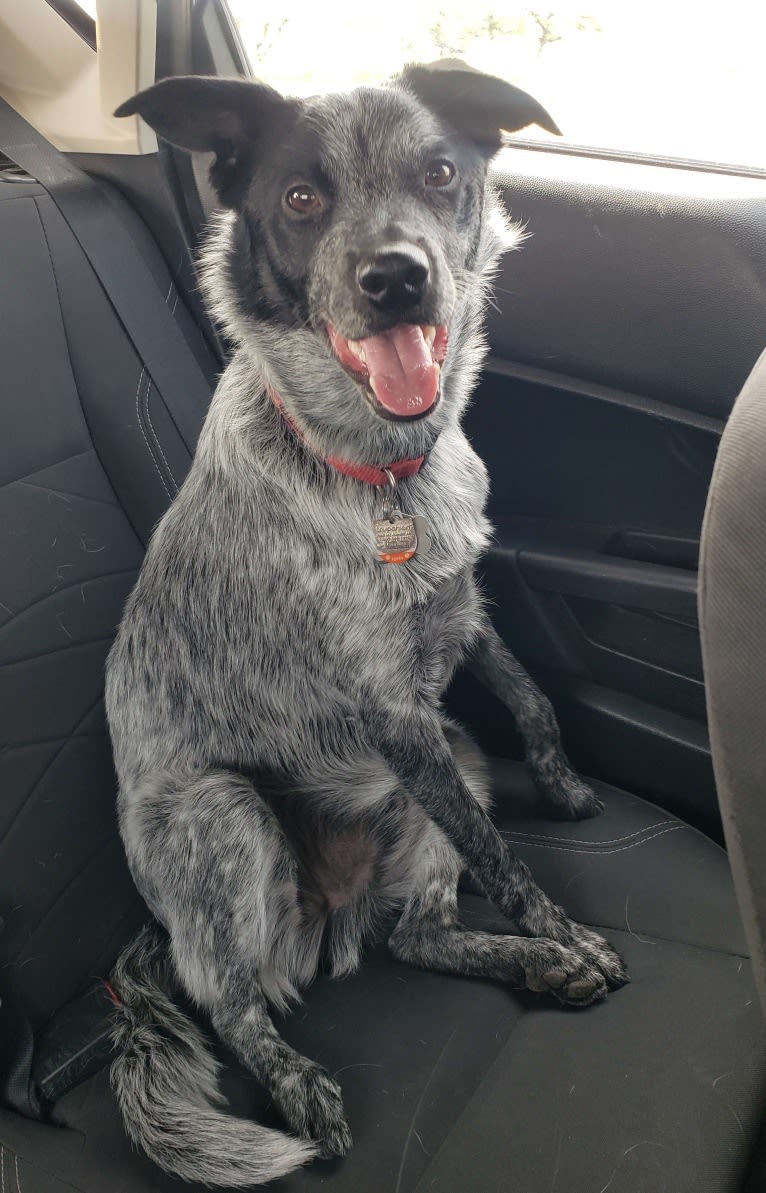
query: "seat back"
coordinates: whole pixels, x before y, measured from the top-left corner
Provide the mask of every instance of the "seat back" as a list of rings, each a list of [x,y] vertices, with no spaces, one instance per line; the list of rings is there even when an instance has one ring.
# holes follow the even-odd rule
[[[114,812],[115,782],[102,701],[104,662],[152,528],[181,484],[190,463],[189,454],[75,238],[46,192],[37,183],[0,180],[0,369],[0,728],[3,758],[0,809],[0,913],[6,923],[0,939],[0,974],[37,1028],[91,977],[105,971],[144,913],[125,865]],[[217,365],[179,298],[163,259],[133,210],[116,199],[120,212],[198,361],[212,381]]]
[[[723,822],[736,886],[762,1000],[766,1011],[766,352],[759,359],[736,402],[722,439],[711,483],[703,529],[700,568],[700,621],[712,752]]]

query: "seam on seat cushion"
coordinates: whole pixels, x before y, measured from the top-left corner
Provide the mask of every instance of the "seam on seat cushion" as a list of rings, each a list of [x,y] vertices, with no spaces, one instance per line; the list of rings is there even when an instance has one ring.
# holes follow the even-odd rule
[[[604,935],[609,939],[611,934],[630,936],[647,945],[660,944],[691,949],[719,956],[736,957],[749,963],[750,958],[748,953],[732,947],[701,943],[696,940],[690,940],[683,936],[667,937],[652,929],[636,929],[632,927],[626,915],[624,923],[612,922],[603,922],[600,915],[590,914],[581,918],[580,922]],[[461,923],[468,921],[468,926],[473,929],[497,931],[498,918],[488,921],[482,914],[481,909],[476,907],[476,900],[487,903],[483,896],[475,895],[470,892],[460,892],[459,904]],[[510,935],[520,935],[513,921]],[[500,930],[504,933],[509,930],[504,927]],[[492,916],[491,905],[487,905]],[[629,895],[626,901],[629,904]]]
[[[157,433],[151,418],[150,405],[150,398],[152,386],[152,378],[147,375],[145,366],[142,366],[136,391],[136,410],[137,420],[145,443],[164,488],[168,497],[172,502],[173,496],[169,489],[146,431],[143,414],[151,431],[151,437],[162,459],[175,492],[178,493],[178,484],[168,462]],[[164,301],[168,306],[174,289],[172,278]],[[171,315],[175,314],[178,301],[178,292],[176,292],[174,303],[170,311]],[[147,383],[144,393],[143,404],[141,400],[141,387],[146,377]]]
[[[78,400],[80,413],[84,422],[90,441],[90,447],[110,487],[115,494],[115,505],[121,509],[132,532],[141,543],[142,539],[123,505],[119,500],[113,484],[112,478],[101,457],[82,400],[79,383],[72,356],[69,333],[67,327],[56,264],[51,248],[48,232],[40,205],[40,198],[36,196],[33,200],[35,210],[47,252],[57,298],[59,318],[67,355],[69,370]],[[48,199],[55,208],[47,193],[43,190],[41,199]],[[80,452],[64,459],[72,459],[87,452]]]
[[[102,727],[77,733],[68,733],[46,738],[37,738],[21,742],[5,743],[0,743],[2,750],[4,754],[22,750],[30,750],[70,740],[81,740],[93,737],[104,737],[104,731]]]
[[[35,483],[26,478],[20,478],[11,482],[7,482],[6,486],[15,485],[31,488],[70,500],[76,500],[104,505],[110,508],[119,508],[116,501],[108,501],[104,499],[74,493]]]
[[[81,589],[105,579],[111,579],[117,576],[138,572],[136,566],[128,568],[115,570],[108,572],[100,573],[96,576],[87,577],[55,589],[20,609],[15,611],[10,611],[11,615],[8,620],[0,624],[0,634],[15,623],[19,619],[40,605],[78,587]],[[8,608],[0,604],[0,608]]]
[[[47,193],[43,187],[38,185],[36,186],[30,183],[29,190],[35,192],[31,194],[30,193],[14,195],[0,193],[0,200],[2,203],[23,202],[40,197],[44,197]]]
[[[588,840],[580,838],[560,837],[544,834],[527,833],[522,831],[513,834],[516,839],[528,839],[530,844],[537,840],[548,842],[560,842],[565,844],[584,845],[607,845],[620,844],[642,835],[653,829],[666,825],[674,824],[678,827],[684,827],[667,816],[664,819],[620,837],[601,840]],[[513,830],[506,830],[510,835]]]
[[[89,1191],[78,1185],[74,1185],[46,1166],[38,1163],[36,1158],[32,1160],[22,1155],[21,1160],[30,1170],[43,1173],[64,1190],[70,1190],[74,1193],[92,1193],[92,1186]],[[11,1175],[10,1159],[12,1155],[15,1161],[17,1193],[25,1193],[20,1183],[18,1166],[19,1160],[19,1153],[13,1151],[6,1145],[0,1144],[0,1160],[6,1152],[9,1158],[9,1179]],[[6,1188],[3,1174],[3,1182],[0,1186],[0,1193],[6,1193]],[[51,1126],[49,1130],[56,1130],[56,1126]],[[9,1188],[7,1193],[14,1192]],[[0,1163],[0,1171],[4,1166]],[[83,1132],[77,1132],[81,1137]]]
[[[74,651],[106,642],[112,642],[115,635],[111,634],[107,636],[101,636],[97,638],[75,642],[65,646],[52,648],[35,654],[7,660],[0,664],[0,668],[8,668],[36,661],[69,651]]]
[[[69,461],[78,459],[83,456],[94,455],[98,458],[95,448],[91,447],[57,459],[48,464],[44,464],[40,467],[37,467],[31,472],[23,474],[19,477],[11,478],[3,482],[2,488],[8,488],[15,484],[26,482],[28,483],[28,478],[56,467],[61,464],[68,463]],[[67,497],[71,494],[65,494]],[[115,501],[115,505],[119,504]]]
[[[28,791],[4,831],[2,843],[6,842],[18,819],[29,806],[44,779],[66,748],[68,743],[76,739],[80,727],[101,703],[103,699],[103,693],[99,692],[97,699],[85,710],[65,737],[53,740],[61,740],[61,744],[48,760]],[[26,743],[32,745],[37,743]]]
[[[145,367],[142,367],[139,375],[138,384],[136,389],[135,402],[136,418],[144,441],[157,473],[168,497],[172,501],[172,497],[164,476],[148,439],[141,414],[140,403],[141,386],[146,374]]]
[[[178,492],[179,486],[163,450],[160,438],[157,433],[151,418],[150,401],[153,383],[150,377],[145,393],[145,412],[153,438],[165,464],[176,493]],[[179,292],[176,288],[172,307],[170,309],[170,313],[174,318],[179,300]],[[171,279],[165,301],[168,305],[174,289],[174,283]]]
[[[24,952],[29,949],[35,938],[59,903],[65,898],[74,884],[87,872],[106,850],[114,845],[114,834],[110,830],[107,835],[101,838],[93,850],[83,859],[75,870],[69,876],[64,884],[56,890],[53,898],[45,907],[40,909],[39,917],[29,931],[25,938],[13,954],[8,954],[7,969],[16,965]]]
[[[147,383],[144,392],[144,398],[142,408],[152,434],[152,438],[159,452],[166,467],[175,492],[177,493],[179,487],[163,449],[160,438],[155,428],[151,418],[150,405],[150,400],[153,388],[153,383],[151,377],[147,376]]]
[[[624,845],[616,848],[596,849],[583,849],[579,847],[577,842],[573,841],[571,846],[555,845],[545,843],[541,841],[528,841],[519,834],[515,834],[511,832],[501,832],[503,836],[534,848],[545,848],[565,853],[572,852],[586,854],[604,855],[622,852],[640,847],[657,838],[672,832],[687,828],[682,824],[672,824],[660,831],[626,846]]]

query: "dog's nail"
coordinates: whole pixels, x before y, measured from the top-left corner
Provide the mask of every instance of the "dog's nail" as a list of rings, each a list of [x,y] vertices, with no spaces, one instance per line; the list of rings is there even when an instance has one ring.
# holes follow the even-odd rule
[[[543,980],[551,989],[559,989],[566,981],[567,976],[565,971],[557,969],[552,969],[543,973]]]

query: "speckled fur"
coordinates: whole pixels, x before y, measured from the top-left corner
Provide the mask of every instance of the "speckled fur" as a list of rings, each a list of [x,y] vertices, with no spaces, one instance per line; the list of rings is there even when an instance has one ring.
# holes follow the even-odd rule
[[[451,972],[480,974],[553,994],[564,1003],[588,1004],[625,980],[622,964],[603,939],[574,923],[542,893],[487,817],[488,785],[481,756],[461,729],[448,721],[439,703],[456,666],[468,660],[516,715],[537,784],[553,809],[571,816],[594,814],[598,801],[565,762],[551,708],[491,629],[473,573],[488,540],[486,471],[459,426],[485,351],[481,325],[486,288],[500,253],[518,240],[486,179],[487,150],[461,137],[406,88],[407,77],[395,88],[288,104],[263,88],[238,83],[234,103],[269,103],[281,141],[258,149],[271,157],[319,145],[333,213],[291,257],[290,234],[268,206],[269,171],[242,178],[252,159],[250,140],[219,143],[214,178],[231,209],[218,217],[203,255],[203,280],[210,307],[235,349],[214,396],[189,476],[154,535],[108,662],[107,707],[119,780],[119,822],[133,876],[158,923],[129,948],[114,976],[122,1002],[113,1079],[130,1133],[168,1172],[228,1187],[264,1182],[317,1154],[343,1154],[351,1143],[337,1083],[277,1037],[267,1007],[286,1007],[313,978],[323,949],[336,976],[354,971],[365,939],[393,909],[401,913],[390,946],[399,959]],[[421,421],[396,422],[380,418],[332,356],[320,324],[329,317],[351,337],[380,329],[354,291],[343,247],[389,235],[391,227],[426,246],[432,266],[431,286],[412,322],[450,322],[450,351],[442,371],[440,405]],[[405,566],[383,566],[374,557],[371,523],[381,501],[375,489],[340,474],[321,462],[330,453],[376,466],[427,452],[423,471],[400,484],[400,503],[430,521],[434,547]],[[293,1136],[224,1118],[216,1107],[215,1068],[197,1028],[171,1002],[175,981],[209,1015],[216,1033],[269,1089]],[[221,91],[176,79],[134,103],[161,132],[189,148]],[[459,928],[455,885],[464,865],[525,935],[491,936]],[[412,181],[414,163],[438,140],[464,162],[460,195],[428,203]],[[272,385],[302,432],[299,440],[266,395]],[[183,129],[177,96],[193,105],[198,91],[206,104]]]

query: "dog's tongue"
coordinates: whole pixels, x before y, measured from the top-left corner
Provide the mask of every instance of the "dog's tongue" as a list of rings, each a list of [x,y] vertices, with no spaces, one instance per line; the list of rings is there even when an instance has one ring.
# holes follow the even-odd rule
[[[368,370],[370,386],[381,405],[388,411],[399,417],[427,411],[437,399],[440,367],[433,360],[431,350],[419,325],[400,325],[383,334],[366,338],[361,341]]]

